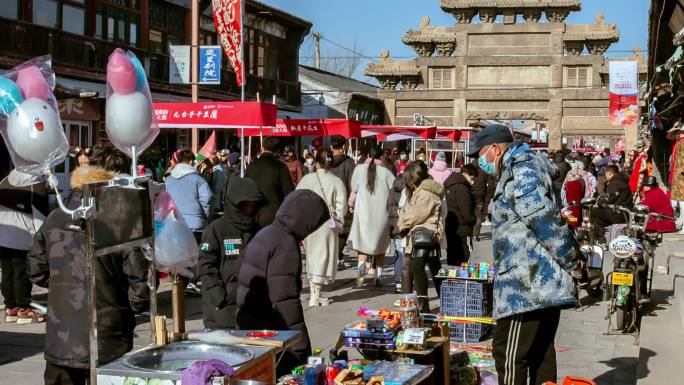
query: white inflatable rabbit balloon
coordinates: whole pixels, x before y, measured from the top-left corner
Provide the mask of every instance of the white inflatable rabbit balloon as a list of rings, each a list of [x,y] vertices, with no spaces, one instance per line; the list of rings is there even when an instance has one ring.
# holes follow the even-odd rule
[[[6,121],[2,132],[16,168],[21,171],[39,175],[47,174],[50,168],[64,161],[68,152],[68,143],[62,127],[54,97],[51,92],[49,83],[40,69],[33,65],[24,65],[17,71],[7,71],[10,76],[16,76],[16,82],[7,77],[0,77],[0,114]]]

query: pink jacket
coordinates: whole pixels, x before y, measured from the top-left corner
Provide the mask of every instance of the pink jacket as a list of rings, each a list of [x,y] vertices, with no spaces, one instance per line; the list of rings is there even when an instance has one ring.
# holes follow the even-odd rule
[[[428,172],[431,177],[436,181],[443,184],[446,179],[451,175],[453,171],[448,168],[446,162],[440,160],[436,160],[433,164],[432,168]]]

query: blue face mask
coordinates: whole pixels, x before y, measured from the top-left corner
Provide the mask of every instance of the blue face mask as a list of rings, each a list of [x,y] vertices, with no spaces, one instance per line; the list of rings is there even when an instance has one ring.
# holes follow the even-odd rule
[[[486,156],[493,147],[490,147],[486,153],[478,157],[478,164],[481,169],[488,174],[493,175],[496,173],[496,167],[494,162],[488,162]]]

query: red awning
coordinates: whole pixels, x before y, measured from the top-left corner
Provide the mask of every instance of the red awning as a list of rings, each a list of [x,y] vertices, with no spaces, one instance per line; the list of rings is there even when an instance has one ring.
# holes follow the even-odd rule
[[[348,119],[278,119],[274,128],[254,129],[245,130],[245,136],[257,136],[261,135],[280,136],[327,136],[340,135],[346,138],[359,137],[360,133],[360,125],[356,120]]]
[[[276,124],[277,106],[270,103],[248,101],[250,102],[209,102],[187,103],[153,103],[156,121],[160,128],[199,128],[222,129],[247,128],[274,127]]]

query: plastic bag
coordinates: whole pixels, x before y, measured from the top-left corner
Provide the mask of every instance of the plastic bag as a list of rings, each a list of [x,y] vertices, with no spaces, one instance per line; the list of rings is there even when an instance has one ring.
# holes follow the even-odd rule
[[[109,137],[114,146],[128,155],[132,157],[132,146],[135,146],[136,153],[140,154],[149,147],[159,133],[159,129],[153,114],[152,100],[145,72],[142,65],[136,56],[131,52],[125,52],[118,48],[110,55],[107,66],[106,129]]]
[[[55,85],[55,76],[51,66],[50,56],[41,56],[23,63],[7,71],[0,79],[0,130],[15,166],[17,170],[39,176],[47,174],[52,167],[63,162],[68,154],[68,142],[61,123],[57,102],[52,91]]]
[[[177,210],[170,195],[165,192],[161,192],[157,197],[155,201],[155,257],[159,271],[177,273],[187,277],[192,277],[193,273],[191,269],[195,266],[199,251],[197,243],[192,233]]]

